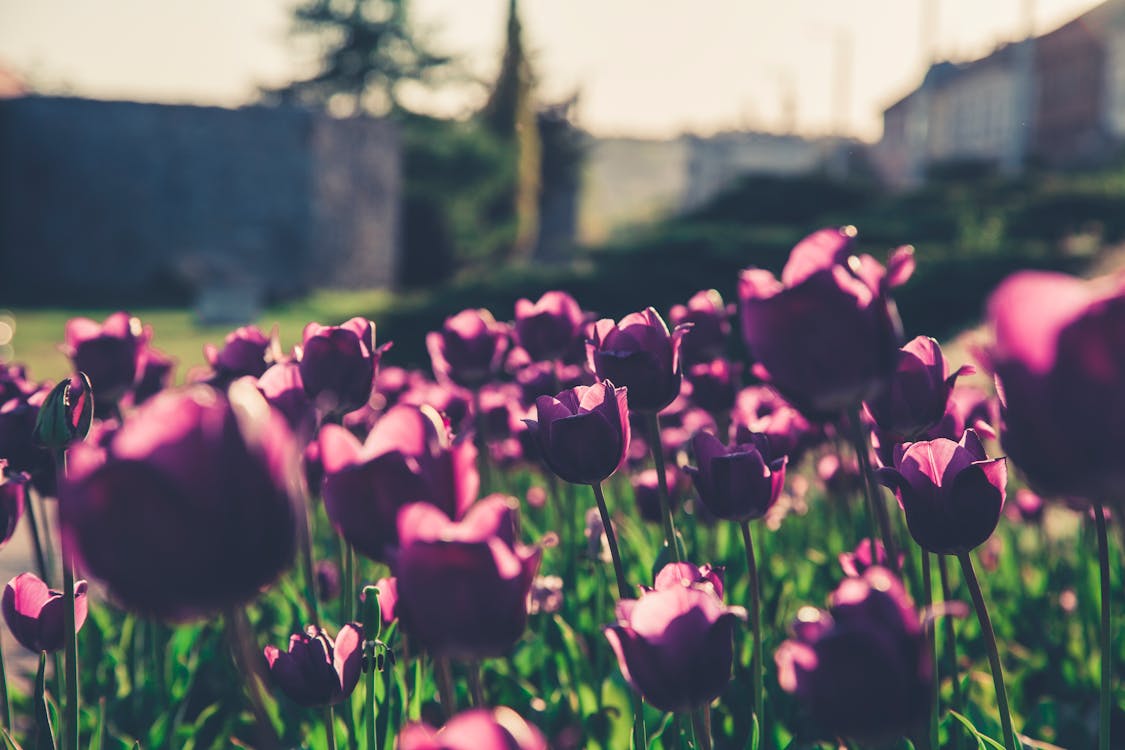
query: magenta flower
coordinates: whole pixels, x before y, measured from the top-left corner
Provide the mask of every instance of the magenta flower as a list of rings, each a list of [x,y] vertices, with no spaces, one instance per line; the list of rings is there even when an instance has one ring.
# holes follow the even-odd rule
[[[325,326],[310,322],[304,329],[299,368],[302,382],[309,397],[321,411],[334,414],[342,414],[356,410],[368,402],[374,386],[378,362],[385,347],[375,348],[375,323],[361,317],[355,317],[338,326]]]
[[[565,481],[577,484],[593,484],[603,481],[613,474],[625,459],[630,441],[630,430],[626,392],[624,388],[614,388],[613,382],[605,381],[588,387],[581,386],[559,393],[557,397],[543,396],[536,400],[537,420],[525,420],[538,446],[540,456],[550,469]]]
[[[808,735],[827,738],[843,737],[874,743],[909,734],[925,720],[931,699],[932,670],[923,629],[901,582],[888,570],[874,566],[859,577],[846,578],[831,596],[829,612],[806,606],[799,610],[793,626],[793,638],[782,643],[775,655],[779,683],[784,691],[794,694],[814,723]]]
[[[1075,495],[1098,501],[1121,497],[1125,484],[1125,463],[1121,462],[1120,446],[1125,444],[1125,276],[1119,275],[1089,282],[1056,273],[1021,272],[1004,281],[989,300],[988,311],[996,341],[986,357],[996,376],[1002,404],[1001,440],[1006,451],[1036,489],[1046,494]]]
[[[839,553],[838,560],[842,570],[846,576],[853,577],[862,576],[870,567],[886,567],[888,559],[885,547],[881,540],[875,540],[875,558],[873,562],[871,544],[870,540],[862,540],[852,552],[845,552]],[[904,554],[900,552],[898,556],[898,567],[902,565]]]
[[[460,522],[451,521],[443,512],[425,502],[408,505],[398,513],[398,532],[401,544],[394,567],[397,583],[396,614],[412,639],[435,656],[478,658],[499,656],[509,652],[527,627],[527,598],[541,559],[541,548],[528,548],[515,541],[515,499],[494,495],[475,504]]]
[[[711,433],[699,432],[692,438],[692,449],[698,467],[684,467],[692,479],[701,502],[712,515],[725,520],[743,522],[763,517],[780,495],[785,479],[787,457],[773,458],[769,451],[768,438],[761,435],[754,436],[755,441],[727,447]]]
[[[514,329],[516,341],[530,356],[534,361],[549,362],[562,359],[580,338],[587,316],[573,297],[563,291],[547,291],[534,305],[528,298],[516,301]]]
[[[685,363],[690,364],[707,361],[724,357],[731,328],[730,319],[736,310],[735,305],[726,305],[718,291],[711,289],[698,292],[692,296],[686,305],[674,305],[669,312],[669,321],[674,326],[690,324],[690,328],[684,336],[681,348],[681,354]]]
[[[856,233],[853,227],[838,229],[823,229],[805,238],[792,251],[779,281],[767,270],[751,269],[742,272],[739,288],[743,333],[756,373],[806,413],[832,417],[878,395],[894,373],[901,333],[896,309],[888,293],[890,288],[905,282],[914,267],[909,247],[893,253],[887,269],[869,256],[852,256]]]
[[[324,473],[323,496],[327,514],[337,532],[362,554],[374,560],[389,562],[392,550],[399,542],[395,523],[400,509],[411,503],[426,502],[450,518],[459,518],[476,498],[479,488],[479,477],[475,464],[476,450],[470,441],[451,442],[446,428],[434,409],[401,404],[392,408],[378,422],[363,444],[344,428],[329,423],[320,430],[319,442]]]
[[[61,487],[59,509],[62,532],[87,573],[102,580],[124,606],[139,613],[174,620],[198,618],[247,602],[291,564],[296,544],[296,496],[301,483],[299,455],[289,429],[250,384],[234,384],[228,397],[203,385],[158,394],[133,412],[102,446],[80,443],[70,450],[70,479]]]
[[[791,463],[798,463],[803,454],[820,436],[809,420],[771,388],[759,385],[742,389],[737,395],[732,417],[734,441],[742,444],[750,440],[749,435],[755,433],[765,434],[769,439],[770,448],[775,455],[788,455]]]
[[[272,365],[256,381],[258,389],[269,403],[282,414],[293,433],[303,437],[312,434],[316,424],[316,406],[305,390],[298,363],[290,360]]]
[[[548,750],[547,741],[540,731],[509,708],[501,707],[493,709],[478,708],[463,712],[453,717],[439,730],[423,723],[413,723],[405,725],[397,739],[396,750]]]
[[[65,602],[63,593],[51,589],[33,573],[23,573],[10,580],[5,587],[0,604],[5,622],[13,636],[20,644],[32,652],[56,652],[65,646]],[[76,581],[74,597],[75,629],[80,630],[87,617],[87,581]]]
[[[205,344],[204,355],[213,372],[210,382],[223,389],[237,378],[244,376],[261,377],[270,366],[282,359],[280,347],[276,337],[276,327],[272,335],[267,335],[256,326],[242,326],[226,335],[221,349],[212,344]]]
[[[959,376],[974,372],[971,367],[963,366],[952,374],[936,340],[919,335],[899,350],[897,368],[887,387],[881,394],[867,402],[867,407],[880,430],[897,438],[896,443],[915,439],[939,423],[945,414],[950,395]]]
[[[142,351],[152,333],[142,328],[140,321],[123,311],[111,314],[102,324],[87,318],[71,318],[66,325],[64,352],[71,360],[75,371],[86,373],[92,384],[97,402],[115,403],[132,387],[140,372]]]
[[[895,492],[904,511],[911,535],[923,549],[939,554],[953,554],[970,550],[987,540],[996,527],[1004,504],[1007,474],[1005,458],[988,459],[978,436],[972,429],[966,431],[959,444],[944,438],[908,444],[896,457],[894,468],[882,468],[878,473],[880,482]]]
[[[681,587],[687,587],[710,591],[721,600],[724,593],[724,571],[722,567],[716,568],[708,564],[697,566],[688,562],[673,562],[665,565],[655,577],[654,585],[646,591],[659,591]]]
[[[28,479],[26,475],[18,473],[10,475],[7,471],[7,463],[6,459],[0,459],[0,547],[7,543],[12,537],[24,512],[26,500],[26,487]]]
[[[746,618],[742,608],[724,606],[711,577],[688,565],[686,573],[678,566],[673,573],[657,575],[657,587],[635,600],[620,600],[617,606],[617,624],[605,628],[606,636],[617,657],[623,676],[650,703],[658,709],[673,712],[687,711],[708,704],[720,694],[730,680],[733,657],[732,640],[735,620]]]
[[[426,343],[435,376],[439,381],[450,382],[469,388],[475,388],[487,382],[501,367],[504,354],[508,350],[510,333],[508,325],[496,321],[487,309],[466,309],[456,315],[446,319],[441,330],[427,334]]]
[[[599,320],[591,329],[591,338],[586,342],[589,365],[599,380],[608,380],[628,389],[631,409],[640,412],[659,412],[675,400],[680,390],[682,375],[679,356],[680,341],[687,327],[678,327],[671,333],[658,313],[651,307],[639,312],[629,314],[616,324],[610,319]]]
[[[334,640],[319,626],[309,625],[303,633],[291,635],[287,652],[283,652],[275,646],[269,644],[264,650],[271,681],[294,702],[304,707],[321,707],[339,703],[350,696],[357,684],[362,671],[363,649],[363,629],[357,622],[343,625]]]

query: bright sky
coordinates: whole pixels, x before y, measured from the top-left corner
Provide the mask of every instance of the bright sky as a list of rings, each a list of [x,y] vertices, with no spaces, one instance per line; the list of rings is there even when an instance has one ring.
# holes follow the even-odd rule
[[[1098,4],[1097,0],[643,0],[521,0],[525,34],[547,100],[580,91],[579,123],[596,133],[668,137],[684,131],[706,132],[745,127],[779,128],[790,119],[801,132],[828,132],[835,124],[870,140],[880,136],[880,110],[915,86],[923,69],[922,7],[926,1],[938,5],[936,28],[926,37],[942,56],[965,59],[985,54],[998,43],[1020,37],[1024,7],[1034,7],[1035,31],[1041,33]],[[97,97],[237,106],[252,99],[258,84],[280,83],[310,69],[308,49],[302,54],[288,36],[290,0],[0,0],[0,64],[16,69],[45,90]],[[499,63],[507,0],[412,0],[412,14],[440,50],[463,55],[466,68],[482,78],[492,77]],[[445,114],[463,114],[481,102],[481,89],[461,87],[425,97],[425,108]],[[845,74],[835,63],[851,56]]]

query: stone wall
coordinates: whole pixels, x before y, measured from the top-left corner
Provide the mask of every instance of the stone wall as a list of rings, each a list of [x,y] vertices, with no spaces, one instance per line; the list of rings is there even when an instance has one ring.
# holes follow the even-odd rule
[[[251,107],[236,110],[27,96],[0,103],[0,305],[33,303],[120,306],[159,303],[182,304],[215,287],[243,289],[266,300],[292,296],[314,287],[366,287],[391,285],[395,279],[400,181],[397,132],[390,123],[368,119],[338,120],[302,109]]]

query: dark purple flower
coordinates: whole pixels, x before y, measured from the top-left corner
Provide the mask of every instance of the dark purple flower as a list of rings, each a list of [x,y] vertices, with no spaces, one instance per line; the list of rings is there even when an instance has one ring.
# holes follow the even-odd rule
[[[1010,518],[1032,524],[1036,524],[1042,521],[1045,508],[1045,502],[1038,494],[1028,488],[1021,488],[1015,493],[1014,502],[1006,503],[1004,511]]]
[[[775,655],[781,689],[795,695],[820,732],[814,735],[827,738],[843,737],[875,743],[912,733],[927,717],[932,691],[931,667],[925,635],[916,612],[900,581],[884,568],[872,567],[860,577],[847,577],[830,597],[828,612],[808,606],[800,608],[793,626],[793,638],[782,643]]]
[[[1120,498],[1125,487],[1125,463],[1121,459],[1121,446],[1125,444],[1125,274],[1088,282],[1059,273],[1019,272],[1002,283],[989,300],[988,309],[996,342],[986,357],[996,376],[1002,407],[1001,439],[1006,452],[1038,491],[1054,495],[1078,495],[1098,502]]]
[[[697,571],[684,577],[678,568],[673,574],[658,574],[658,582],[663,577],[664,586],[645,592],[638,600],[620,600],[617,606],[617,624],[605,628],[606,636],[617,657],[623,676],[653,707],[670,712],[688,711],[708,704],[720,694],[730,680],[733,657],[732,640],[735,620],[746,618],[742,608],[725,606],[710,580]]]
[[[541,458],[553,472],[566,481],[577,484],[593,484],[603,481],[613,474],[623,461],[631,439],[625,388],[615,388],[611,382],[605,381],[588,387],[581,386],[559,393],[557,397],[543,396],[536,400],[537,421],[527,420],[528,427],[534,434]]]
[[[897,368],[887,387],[881,394],[867,402],[867,407],[879,429],[897,438],[896,443],[914,439],[940,422],[946,411],[948,400],[958,377],[974,372],[971,367],[963,366],[950,376],[948,365],[936,340],[919,335],[900,349]]]
[[[787,457],[773,459],[768,449],[768,438],[759,435],[755,441],[727,447],[711,433],[699,432],[692,440],[692,450],[698,467],[685,467],[685,471],[691,476],[700,500],[710,513],[721,519],[741,522],[763,517],[778,498],[784,483]]]
[[[909,444],[899,451],[893,468],[881,468],[878,473],[880,482],[895,492],[904,511],[910,533],[922,548],[938,554],[952,554],[970,550],[986,541],[996,527],[1004,504],[1007,474],[1005,459],[988,459],[976,432],[970,429],[966,431],[959,444],[943,438]]]
[[[7,473],[7,461],[0,458],[0,547],[7,543],[12,537],[25,509],[27,476],[19,473],[11,474]]]
[[[679,357],[680,341],[687,328],[678,326],[672,334],[658,313],[651,307],[639,312],[629,314],[616,324],[611,319],[602,319],[592,326],[591,337],[587,342],[588,363],[599,380],[608,380],[628,389],[631,409],[640,412],[659,412],[675,400],[680,390],[682,376]]]
[[[501,367],[503,356],[508,349],[510,332],[507,325],[496,321],[488,310],[481,309],[467,309],[445,320],[441,331],[430,332],[427,336],[426,343],[435,376],[440,381],[449,381],[468,388],[475,388],[487,382]]]
[[[684,376],[690,387],[690,397],[693,403],[713,414],[726,413],[734,407],[736,399],[737,383],[736,374],[729,361],[721,358],[705,362],[699,362],[688,367]]]
[[[45,583],[32,573],[23,573],[10,580],[4,590],[0,606],[5,621],[14,638],[31,652],[56,652],[65,646],[65,600],[62,592],[49,589]],[[83,580],[76,582],[73,602],[76,631],[82,628],[87,616],[87,582]]]
[[[322,412],[334,414],[343,414],[360,408],[370,399],[375,381],[377,365],[384,347],[375,348],[375,323],[361,317],[355,317],[338,326],[325,326],[310,322],[304,329],[299,367],[304,390]]]
[[[306,437],[314,430],[316,422],[316,407],[306,392],[303,383],[298,363],[294,361],[286,361],[275,364],[267,369],[255,382],[259,390],[272,407],[279,411],[295,435]]]
[[[631,478],[634,495],[634,500],[641,518],[650,523],[659,524],[663,522],[663,512],[659,486],[659,477],[654,467],[638,472],[632,473]],[[671,508],[674,513],[682,501],[682,489],[681,485],[682,475],[671,466],[667,466],[665,472]]]
[[[140,373],[132,393],[132,400],[133,406],[142,403],[167,387],[171,384],[175,360],[162,352],[151,347],[145,347],[141,355]]]
[[[266,646],[264,650],[271,681],[294,702],[304,707],[321,707],[339,703],[350,696],[357,684],[362,671],[363,649],[362,626],[357,623],[343,625],[334,640],[319,626],[309,625],[303,633],[291,635],[287,653],[272,645]]]
[[[204,345],[204,355],[213,372],[211,382],[221,389],[240,377],[248,375],[258,379],[271,365],[282,360],[281,350],[276,336],[277,332],[276,327],[271,335],[267,335],[256,326],[245,326],[236,329],[227,335],[221,349],[211,344]]]
[[[330,423],[320,430],[319,441],[324,474],[323,495],[326,511],[335,529],[360,553],[374,560],[389,561],[391,550],[400,543],[395,528],[399,510],[410,503],[427,502],[450,518],[459,518],[476,498],[479,488],[479,476],[475,466],[476,450],[470,441],[451,442],[446,428],[434,409],[401,404],[386,412],[362,444],[345,428]]]
[[[852,552],[843,552],[839,554],[838,559],[841,568],[845,575],[851,577],[862,576],[866,570],[874,566],[885,567],[888,559],[885,547],[880,539],[875,541],[875,561],[872,560],[872,554],[871,541],[866,539],[858,544]],[[904,553],[898,553],[898,566],[901,567],[904,557]]]
[[[424,502],[403,507],[398,516],[398,532],[401,544],[394,567],[397,583],[396,614],[412,639],[436,657],[478,658],[501,656],[511,650],[526,628],[528,594],[541,559],[541,548],[527,548],[515,540],[515,499],[494,495],[475,504],[460,522],[451,521],[443,512]]]
[[[732,417],[733,438],[736,443],[748,443],[750,434],[758,433],[768,436],[771,450],[775,455],[788,455],[791,465],[799,462],[805,451],[820,437],[819,433],[805,417],[771,388],[759,385],[742,389],[737,395]]]
[[[463,712],[453,717],[439,731],[424,723],[409,723],[402,729],[396,741],[396,750],[548,750],[547,742],[541,732],[509,708],[501,707],[493,709],[478,708]]]
[[[0,405],[0,459],[8,460],[8,469],[12,472],[22,472],[29,475],[36,490],[46,496],[54,496],[56,492],[56,479],[54,462],[49,451],[35,439],[35,430],[40,410],[52,388],[45,386],[29,395],[13,398]]]
[[[750,269],[741,274],[739,292],[742,305],[742,332],[754,363],[754,373],[773,386],[808,415],[832,417],[878,395],[895,371],[901,332],[897,314],[888,289],[904,282],[914,267],[909,247],[895,252],[887,269],[869,256],[851,255],[857,231],[852,227],[820,230],[801,241],[792,251],[779,282],[768,270]]]
[[[334,601],[341,595],[341,574],[339,566],[331,560],[318,560],[315,567],[315,576],[318,596],[321,601]]]
[[[862,490],[864,479],[860,471],[858,460],[853,454],[843,458],[838,452],[829,452],[820,457],[816,466],[816,472],[818,477],[830,493],[839,497],[846,497]]]
[[[726,305],[718,291],[711,289],[700,291],[693,295],[686,305],[674,305],[669,312],[669,320],[674,327],[690,323],[690,328],[684,336],[680,351],[684,361],[688,364],[707,361],[724,356],[731,327],[730,320],[736,309],[734,305]]]
[[[111,314],[102,324],[87,318],[72,318],[66,324],[64,352],[71,360],[75,371],[86,373],[92,383],[97,403],[111,404],[116,402],[132,387],[140,372],[142,352],[152,333],[142,327],[140,321],[124,311]]]
[[[516,341],[535,361],[548,362],[561,359],[581,336],[587,317],[575,299],[563,291],[547,291],[535,304],[526,298],[516,301],[514,329]]]
[[[288,427],[250,384],[235,383],[227,396],[203,385],[159,393],[132,413],[102,447],[83,442],[69,451],[69,479],[61,489],[59,508],[62,532],[86,572],[102,580],[125,607],[140,613],[176,621],[197,618],[247,602],[291,564],[296,547],[296,498],[300,485],[298,452]]]

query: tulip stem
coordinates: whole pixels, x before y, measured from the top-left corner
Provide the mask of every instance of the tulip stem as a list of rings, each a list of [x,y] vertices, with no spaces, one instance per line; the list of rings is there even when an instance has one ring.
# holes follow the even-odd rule
[[[50,710],[46,698],[46,668],[47,656],[46,652],[40,652],[34,691],[34,709],[36,724],[36,738],[35,747],[56,747],[53,729],[51,723]]]
[[[620,599],[626,599],[633,598],[626,580],[617,541],[600,482],[596,482],[591,485],[593,489],[609,546],[617,583]]]
[[[4,664],[2,647],[0,647],[0,719],[3,723],[3,727],[6,731],[11,729],[11,715],[6,673]]]
[[[62,746],[63,750],[80,750],[78,663],[75,598],[74,562],[65,534],[61,541],[61,552],[63,572],[64,624],[66,683],[66,699],[63,725],[64,729]],[[55,461],[58,484],[62,485],[67,475],[66,449],[56,450]]]
[[[1100,718],[1099,739],[1099,750],[1110,750],[1111,701],[1112,655],[1110,649],[1110,577],[1106,520],[1104,508],[1101,503],[1093,503],[1098,541],[1098,548],[1100,580],[1100,690],[1099,713]]]
[[[649,444],[652,455],[657,476],[664,532],[671,559],[676,562],[682,562],[684,557],[678,543],[672,512],[666,473],[659,422],[658,412],[650,412],[646,415],[648,422]]]
[[[634,714],[633,731],[633,736],[634,750],[647,750],[647,735],[644,720],[644,702],[640,694],[630,690],[632,694],[632,706]]]
[[[705,705],[691,712],[691,719],[697,746],[701,750],[712,750],[712,743],[710,723],[710,707]]]
[[[1013,729],[1012,722],[995,635],[978,580],[969,553],[964,551],[957,553],[963,572],[965,580],[970,592],[986,644],[994,684],[1006,750],[1020,750],[1021,746],[1016,739]]]
[[[365,730],[368,750],[378,750],[379,746],[377,736],[377,726],[376,722],[378,713],[376,697],[377,657],[376,648],[365,646],[368,650],[368,660],[366,665],[366,691],[364,708],[365,712]]]
[[[945,632],[945,639],[944,650],[948,661],[953,693],[953,709],[959,712],[963,712],[964,705],[961,692],[957,656],[957,641],[953,618],[946,616],[941,618]],[[943,602],[949,602],[953,599],[945,555],[937,555],[938,567],[941,583]]]
[[[344,575],[345,580],[344,587],[345,602],[343,610],[344,622],[352,622],[356,620],[357,593],[358,589],[356,558],[354,547],[349,543],[344,541],[345,550],[344,557],[345,568]]]
[[[468,675],[471,695],[474,708],[480,708],[486,705],[483,687],[481,669],[481,663],[478,659],[474,659],[469,663]]]
[[[450,661],[447,657],[434,657],[434,663],[440,700],[448,721],[456,712],[456,698]]]
[[[335,733],[335,718],[333,709],[331,705],[325,707],[323,717],[325,730],[326,746],[327,750],[336,750],[337,747]]]
[[[245,687],[258,730],[262,747],[275,748],[279,746],[279,740],[275,728],[265,707],[265,703],[261,688],[261,669],[259,665],[264,663],[252,640],[250,625],[245,612],[240,608],[236,607],[226,612],[226,632],[237,672],[245,677]]]
[[[753,655],[752,659],[753,681],[753,702],[755,714],[763,733],[764,703],[763,649],[762,644],[761,619],[760,586],[752,536],[749,521],[742,521],[740,525],[746,552],[751,603],[750,613],[753,636]]]
[[[852,429],[852,441],[863,478],[863,485],[867,506],[877,522],[878,532],[881,536],[889,565],[895,573],[899,573],[899,563],[891,532],[889,515],[886,506],[881,497],[877,497],[869,453],[869,447],[859,408],[853,408],[849,416]],[[876,530],[872,527],[871,548],[873,562],[878,559],[875,546],[875,536]]]
[[[304,595],[306,606],[310,615],[310,622],[315,623],[320,622],[316,580],[314,568],[315,564],[313,550],[313,532],[310,514],[313,510],[310,493],[305,493],[300,512],[300,527],[298,531],[302,548],[302,560],[304,576]]]
[[[940,672],[937,666],[938,662],[936,628],[932,622],[926,639],[931,652],[933,691],[931,699],[929,722],[929,746],[931,750],[940,750],[938,733],[939,725],[940,681]],[[933,585],[930,555],[927,550],[921,549],[922,558],[923,596],[923,603],[928,612],[932,612],[933,604]]]

